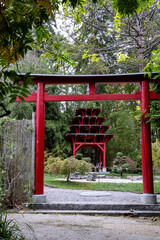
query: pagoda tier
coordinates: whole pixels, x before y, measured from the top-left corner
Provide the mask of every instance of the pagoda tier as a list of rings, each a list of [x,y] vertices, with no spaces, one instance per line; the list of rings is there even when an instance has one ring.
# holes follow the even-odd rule
[[[76,151],[81,148],[92,148],[96,150],[98,152],[99,156],[99,169],[101,172],[101,163],[102,165],[101,156],[102,151],[103,153],[103,170],[105,173],[106,169],[106,144],[114,135],[104,133],[111,127],[106,125],[101,125],[104,121],[107,118],[98,116],[101,111],[101,109],[96,109],[82,108],[76,110],[75,116],[73,116],[72,123],[70,126],[71,132],[67,134],[66,135],[66,139],[68,139],[72,141],[73,147],[73,156],[77,155],[76,154]]]
[[[104,117],[99,117],[83,116],[74,116],[72,122],[73,124],[84,125],[101,125],[103,123],[106,118]]]
[[[84,116],[92,116],[90,117],[98,116],[101,111],[101,109],[95,109],[85,108],[81,108],[76,110],[76,114],[74,115],[79,116],[77,115]]]
[[[70,129],[71,127],[72,132],[77,133],[103,133],[110,128],[110,126],[102,125],[84,125],[72,124],[71,126],[70,124]]]
[[[79,133],[68,133],[67,135],[66,133],[66,138],[73,138],[73,141],[76,141],[76,144],[83,143],[87,144],[88,143],[92,143],[103,144],[105,143],[113,137],[115,135],[107,134],[99,134],[91,133],[93,134]]]

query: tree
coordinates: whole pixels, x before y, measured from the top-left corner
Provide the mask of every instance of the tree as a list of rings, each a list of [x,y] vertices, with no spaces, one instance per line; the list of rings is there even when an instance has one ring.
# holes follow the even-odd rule
[[[160,167],[160,141],[159,143],[158,139],[156,139],[156,142],[152,143],[152,156],[154,167],[159,169]]]
[[[155,48],[156,50],[159,43],[159,34],[160,30],[158,21],[156,20],[160,18],[158,4],[151,6],[149,10],[143,9],[142,11],[138,12],[131,16],[127,16],[122,18],[114,12],[110,1],[103,1],[101,5],[93,5],[91,1],[88,1],[86,8],[86,14],[81,16],[82,24],[75,30],[71,36],[74,42],[74,44],[70,51],[72,56],[78,64],[75,69],[76,73],[83,73],[85,74],[89,72],[94,74],[109,73],[141,72],[145,66],[150,60],[151,53]]]
[[[136,120],[130,109],[124,109],[121,107],[119,111],[115,109],[115,110],[112,111],[108,117],[108,121],[110,126],[110,122],[111,124],[111,128],[106,132],[110,133],[115,134],[115,136],[112,140],[107,143],[107,151],[108,161],[111,161],[114,157],[116,152],[123,152],[123,154],[129,157],[135,161],[139,166],[137,167],[141,167],[141,161],[139,161],[139,156],[141,156],[140,132],[140,121]]]
[[[49,18],[55,19],[55,15],[58,10],[61,3],[67,8],[71,7],[80,12],[83,8],[84,0],[62,0],[61,2],[52,0],[45,0],[47,1],[39,0],[27,0],[23,1],[11,0],[4,0],[0,2],[0,80],[1,78],[0,85],[1,92],[0,97],[0,106],[3,111],[0,115],[2,117],[11,113],[6,108],[7,104],[15,101],[17,96],[24,102],[24,98],[29,94],[29,89],[27,85],[32,83],[29,74],[19,76],[16,71],[11,71],[7,69],[11,64],[17,65],[19,60],[20,60],[24,57],[28,50],[31,50],[35,47],[43,47],[46,42],[49,41],[50,35],[48,30],[45,25]],[[20,81],[23,81],[23,84],[20,84]],[[5,101],[7,97],[8,101]]]
[[[85,174],[85,172],[87,172],[91,171],[91,164],[86,162],[86,161],[81,160],[77,160],[74,156],[72,156],[62,161],[55,161],[53,164],[53,174],[54,172],[58,173],[63,174],[67,176],[67,182],[69,182],[70,174],[75,172],[79,172],[81,174]]]
[[[152,0],[112,0],[113,6],[113,8],[117,11],[123,16],[129,15],[133,15],[134,13],[139,11],[145,8],[149,8],[152,3],[153,5],[154,1]]]
[[[132,169],[136,168],[136,164],[129,158],[123,155],[123,153],[119,152],[115,155],[117,155],[113,162],[112,172],[115,173],[119,173],[122,178],[123,172],[124,172],[129,170]]]

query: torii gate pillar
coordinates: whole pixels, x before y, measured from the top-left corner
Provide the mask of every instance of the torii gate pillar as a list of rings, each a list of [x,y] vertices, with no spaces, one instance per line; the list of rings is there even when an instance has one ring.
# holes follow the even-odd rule
[[[45,84],[43,83],[38,83],[37,86],[37,90],[36,109],[36,150],[35,169],[35,194],[32,198],[33,202],[36,203],[45,203],[46,201],[46,195],[44,195],[44,139],[45,119],[45,103],[44,98]]]
[[[152,161],[151,144],[150,127],[149,116],[147,116],[145,115],[150,113],[149,106],[149,82],[147,81],[142,81],[141,84],[141,110],[143,114],[142,113],[141,122],[141,135],[142,155],[142,161],[143,181],[143,194],[141,199],[142,203],[147,204],[155,204],[156,202],[156,195],[154,194],[153,181]]]

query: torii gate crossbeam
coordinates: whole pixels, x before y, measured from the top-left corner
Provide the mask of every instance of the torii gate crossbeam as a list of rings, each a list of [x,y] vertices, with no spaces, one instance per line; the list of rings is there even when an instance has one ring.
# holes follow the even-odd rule
[[[45,106],[45,101],[95,101],[93,100],[101,101],[124,100],[141,100],[141,111],[144,113],[141,119],[141,133],[142,155],[143,186],[143,196],[142,201],[148,204],[152,203],[156,203],[156,195],[154,195],[153,184],[152,158],[151,149],[150,124],[148,121],[149,117],[145,117],[149,112],[149,100],[160,99],[160,93],[149,92],[149,82],[156,82],[160,83],[160,80],[154,80],[150,79],[142,73],[135,73],[131,74],[125,74],[103,75],[90,75],[70,76],[34,74],[33,78],[34,83],[37,84],[37,93],[33,93],[32,95],[24,99],[28,102],[36,101],[36,145],[35,168],[35,193],[36,199],[38,198],[44,200],[43,196],[44,192],[44,140]],[[48,93],[45,93],[45,84],[89,84],[89,94],[85,95],[48,95]],[[132,94],[95,94],[95,85],[98,84],[106,84],[106,83],[110,84],[119,83],[140,83],[140,91]],[[20,101],[18,98],[16,102]]]

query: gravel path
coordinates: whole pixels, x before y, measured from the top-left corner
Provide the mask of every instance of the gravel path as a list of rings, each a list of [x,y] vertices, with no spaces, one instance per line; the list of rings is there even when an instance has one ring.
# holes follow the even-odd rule
[[[46,194],[48,203],[53,203],[57,202],[61,203],[66,202],[71,203],[75,202],[79,203],[84,202],[95,203],[99,202],[109,204],[139,204],[141,203],[140,198],[141,194],[125,192],[107,191],[101,191],[83,190],[79,190],[61,189],[48,187],[44,187],[44,194]],[[157,197],[159,204],[160,202],[160,195],[158,195]]]

